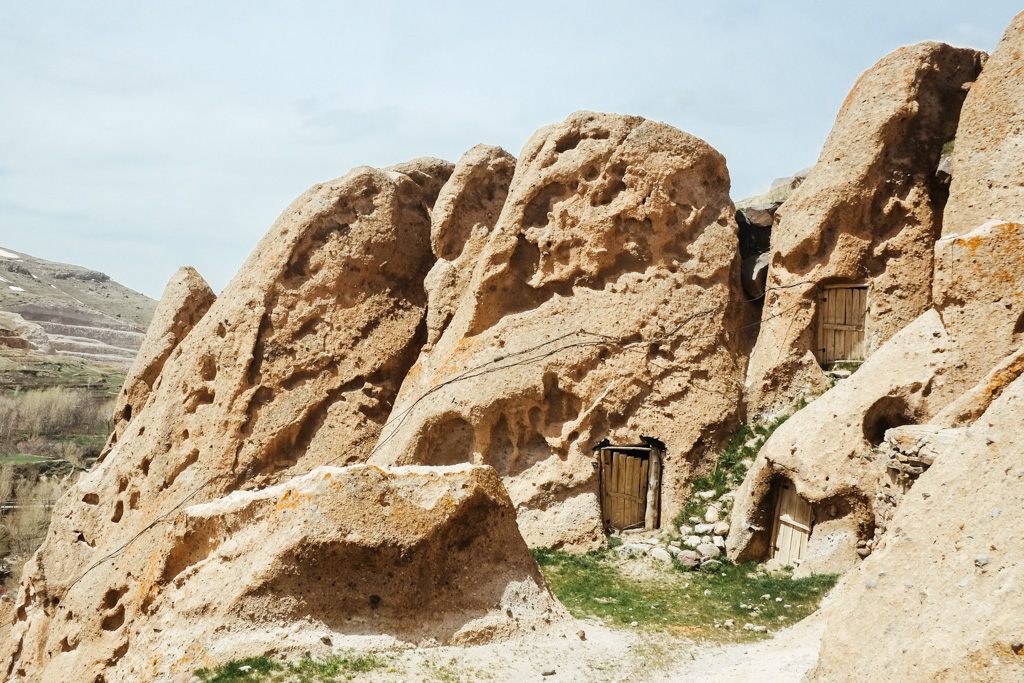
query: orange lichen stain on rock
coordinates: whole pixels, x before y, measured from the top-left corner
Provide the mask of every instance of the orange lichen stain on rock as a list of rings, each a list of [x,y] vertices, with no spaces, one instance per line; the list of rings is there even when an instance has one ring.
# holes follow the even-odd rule
[[[1021,375],[1024,371],[1024,359],[1020,359],[1002,371],[995,374],[989,384],[985,389],[985,393],[993,400],[1001,394],[1004,388]]]
[[[131,602],[132,607],[138,612],[142,612],[142,606],[145,602],[147,597],[152,596],[154,599],[159,592],[159,575],[164,564],[163,560],[168,554],[166,535],[156,552],[151,556],[144,573],[140,578],[139,585]]]
[[[311,494],[299,494],[292,490],[288,490],[278,502],[275,507],[275,512],[286,509],[295,509],[305,502],[307,503],[311,501]]]
[[[437,387],[445,380],[451,377],[461,370],[465,368],[466,362],[470,356],[473,348],[479,341],[479,336],[463,338],[459,340],[453,352],[446,360],[433,374],[431,378],[431,387]]]

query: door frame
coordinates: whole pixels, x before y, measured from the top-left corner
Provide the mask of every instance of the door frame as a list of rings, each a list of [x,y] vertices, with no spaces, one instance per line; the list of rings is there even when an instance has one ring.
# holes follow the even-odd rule
[[[603,453],[612,451],[647,455],[649,464],[648,468],[647,497],[645,503],[643,529],[648,530],[658,529],[660,521],[661,487],[662,473],[662,462],[665,448],[662,442],[651,437],[641,437],[643,444],[612,446],[606,438],[593,449],[597,459],[594,464],[598,471],[599,479],[599,507],[602,524],[606,532],[611,530],[605,510],[607,475],[605,471]],[[628,528],[638,528],[638,524]]]
[[[862,359],[860,361],[866,360],[869,355],[870,324],[868,312],[870,305],[872,286],[870,281],[857,281],[855,282],[847,282],[818,285],[820,291],[814,299],[815,304],[814,339],[813,352],[820,366],[830,365],[840,361],[853,359],[835,359],[831,361],[825,361],[825,349],[822,345],[824,341],[825,314],[823,307],[826,301],[826,291],[840,289],[865,289],[865,299],[863,323]]]
[[[794,482],[785,477],[779,477],[773,482],[774,498],[771,541],[769,548],[769,555],[770,559],[776,558],[778,550],[777,546],[781,529],[783,523],[782,516],[784,496],[784,488],[787,484],[793,495],[806,509],[808,523],[804,524],[796,520],[790,519],[786,524],[804,533],[804,552],[813,529],[814,515],[813,507],[799,493]],[[787,562],[795,567],[803,560],[803,552],[793,562]]]

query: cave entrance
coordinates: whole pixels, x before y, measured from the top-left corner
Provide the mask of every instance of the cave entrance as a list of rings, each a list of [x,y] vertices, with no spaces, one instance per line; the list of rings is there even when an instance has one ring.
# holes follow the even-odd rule
[[[600,478],[601,510],[605,528],[609,531],[621,531],[631,529],[656,529],[659,523],[661,476],[661,464],[664,446],[659,440],[642,436],[644,443],[639,445],[613,446],[604,441],[595,448],[598,459]]]
[[[772,558],[779,560],[783,566],[797,566],[804,557],[811,529],[812,517],[812,507],[796,491],[795,485],[787,479],[779,479],[775,485],[775,516],[772,534]]]
[[[865,340],[868,293],[867,285],[844,285],[826,285],[822,290],[822,297],[818,300],[817,321],[817,341],[815,353],[820,365],[829,365],[841,361],[863,361],[866,356]]]

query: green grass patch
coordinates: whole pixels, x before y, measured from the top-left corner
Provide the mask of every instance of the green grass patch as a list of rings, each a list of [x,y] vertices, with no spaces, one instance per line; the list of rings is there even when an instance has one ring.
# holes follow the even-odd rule
[[[206,683],[246,683],[267,680],[266,675],[282,669],[282,665],[276,663],[266,657],[247,658],[226,663],[212,670],[203,668],[196,670],[194,674]]]
[[[722,640],[743,640],[755,637],[752,631],[742,630],[745,624],[763,625],[773,630],[793,624],[816,610],[822,596],[834,585],[839,575],[816,575],[795,580],[789,572],[773,574],[757,570],[755,562],[737,566],[727,562],[713,572],[678,572],[666,570],[659,579],[641,579],[625,576],[610,552],[604,551],[578,555],[546,549],[537,549],[532,552],[556,596],[576,618],[597,618],[613,626],[628,626],[635,621],[639,626],[682,631],[694,636]],[[735,630],[715,627],[716,619],[722,626],[727,619],[734,620]]]
[[[371,653],[361,654],[333,655],[323,658],[314,658],[307,655],[295,662],[277,663],[266,657],[248,658],[229,662],[212,669],[199,669],[194,674],[206,683],[324,683],[332,681],[351,680],[358,674],[369,672],[387,666],[386,660],[381,656]]]
[[[955,146],[955,137],[950,139],[944,143],[941,149],[941,156],[949,156],[953,153]]]
[[[692,483],[693,492],[714,491],[717,498],[741,484],[747,472],[747,462],[755,459],[760,449],[771,435],[795,412],[806,405],[806,401],[802,401],[791,411],[766,424],[742,425],[733,436],[725,448],[719,453],[714,470],[707,476],[696,478]],[[702,519],[707,509],[707,502],[697,497],[692,497],[673,520],[676,527],[689,523],[690,517],[697,517]]]
[[[50,458],[24,453],[0,453],[0,466],[5,465],[30,465],[45,462],[51,462]]]

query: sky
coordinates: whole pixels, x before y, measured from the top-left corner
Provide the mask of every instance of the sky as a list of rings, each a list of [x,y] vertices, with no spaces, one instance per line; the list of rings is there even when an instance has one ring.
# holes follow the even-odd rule
[[[1009,1],[863,0],[857,2],[712,0],[642,1],[391,2],[119,1],[0,0],[0,247],[104,271],[123,284],[157,299],[178,265],[192,265],[220,292],[283,209],[307,188],[361,165],[386,166],[423,155],[455,160],[476,143],[497,144],[517,155],[533,131],[581,109],[633,114],[668,123],[708,141],[728,159],[734,200],[765,191],[774,179],[814,164],[841,103],[861,72],[900,46],[931,39],[991,51],[1020,7]]]

